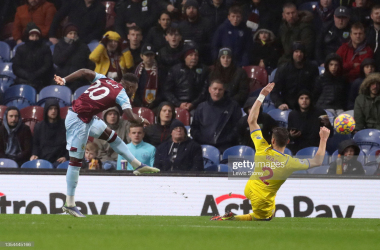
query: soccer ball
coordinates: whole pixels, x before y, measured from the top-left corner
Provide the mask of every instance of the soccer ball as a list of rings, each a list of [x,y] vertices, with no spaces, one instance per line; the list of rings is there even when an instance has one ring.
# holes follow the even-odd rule
[[[334,130],[340,134],[350,134],[355,128],[355,121],[353,117],[351,115],[347,114],[342,114],[337,117],[336,118],[334,122]]]

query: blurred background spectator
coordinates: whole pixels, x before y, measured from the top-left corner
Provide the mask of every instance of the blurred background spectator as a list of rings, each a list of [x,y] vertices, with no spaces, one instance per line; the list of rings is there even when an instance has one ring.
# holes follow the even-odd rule
[[[357,160],[358,157],[360,152],[360,149],[353,139],[349,139],[351,140],[346,140],[341,142],[339,145],[338,152],[341,156],[342,160],[342,174],[345,175],[364,175],[365,173],[363,168],[362,163]],[[328,174],[332,175],[336,175],[337,163],[338,162],[334,161],[330,163],[330,167],[328,171]]]
[[[167,29],[170,28],[171,24],[171,18],[169,13],[165,11],[166,12],[162,12],[158,20],[158,24],[152,27],[149,31],[146,38],[145,43],[149,43],[149,44],[153,45],[155,51],[159,50],[166,45],[166,40],[165,38]]]
[[[332,0],[319,0],[316,6],[313,11],[314,19],[314,28],[317,34],[319,33],[321,28],[333,19],[335,9],[333,5]]]
[[[212,37],[217,28],[227,19],[228,11],[228,7],[224,0],[204,0],[200,8],[200,15],[209,23],[211,34],[210,32],[210,37]]]
[[[165,46],[159,50],[158,57],[158,62],[161,67],[165,72],[166,75],[167,73],[171,67],[181,62],[182,50],[183,48],[182,43],[183,45],[182,37],[177,28],[176,28],[171,27],[166,30],[166,34],[165,38],[166,42]]]
[[[355,0],[353,4],[352,5],[352,22],[354,23],[359,22],[363,24],[365,26],[363,27],[368,27],[370,25],[371,17],[370,19],[371,11],[370,4],[371,6],[370,0]]]
[[[377,67],[377,70],[379,70],[380,64],[380,52],[379,45],[380,39],[379,35],[380,27],[380,5],[376,5],[372,7],[371,16],[372,24],[367,28],[366,35],[367,42],[374,52],[374,58],[376,62]]]
[[[134,27],[129,28],[128,34],[129,48],[133,58],[134,65],[137,66],[142,60],[140,54],[141,56],[142,41],[143,37],[141,28],[137,26],[132,26]]]
[[[102,163],[100,158],[97,158],[97,157],[99,153],[99,149],[98,145],[92,142],[88,142],[86,145],[84,158],[82,161],[82,169],[89,169],[91,166],[91,169],[96,169],[94,170],[102,169]]]

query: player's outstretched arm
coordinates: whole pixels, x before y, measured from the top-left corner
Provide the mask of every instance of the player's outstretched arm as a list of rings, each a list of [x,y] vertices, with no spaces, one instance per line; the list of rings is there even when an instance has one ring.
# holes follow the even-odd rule
[[[144,124],[142,125],[146,126],[150,124],[148,120],[144,118],[140,117],[132,112],[132,109],[128,108],[123,110],[124,113],[127,117],[128,121],[130,121],[131,123]]]
[[[63,78],[59,76],[55,75],[54,74],[54,79],[57,84],[61,85],[65,85],[66,82],[69,82],[74,81],[78,79],[84,78],[88,80],[89,81],[93,81],[96,76],[96,74],[94,71],[87,69],[81,69],[77,71],[76,71],[69,75]]]
[[[253,105],[251,109],[250,113],[248,117],[248,121],[249,127],[251,132],[255,130],[260,129],[259,125],[257,123],[258,115],[259,117],[260,108],[266,96],[273,90],[275,84],[276,83],[272,82],[262,89],[259,96]]]
[[[321,129],[320,127],[320,142],[318,150],[314,158],[310,159],[309,160],[310,164],[310,168],[316,167],[322,165],[323,161],[325,156],[327,139],[329,138],[330,130],[327,128],[326,127],[322,127]]]

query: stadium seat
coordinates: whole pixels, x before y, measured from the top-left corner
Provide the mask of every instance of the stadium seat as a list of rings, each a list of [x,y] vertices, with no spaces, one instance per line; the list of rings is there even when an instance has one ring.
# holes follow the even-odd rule
[[[77,89],[75,91],[73,95],[73,100],[74,100],[78,99],[80,95],[84,93],[91,85],[86,85],[81,87],[80,87]]]
[[[189,126],[185,126],[185,129],[186,127],[188,137],[192,139],[191,133],[190,130],[191,132],[191,127]]]
[[[366,161],[366,153],[365,153],[361,150],[357,159],[358,161],[362,163],[363,167]],[[331,159],[330,162],[335,162],[338,156],[338,150],[337,150],[331,155]]]
[[[18,168],[18,164],[14,161],[10,159],[2,158],[0,158],[0,168]]]
[[[307,170],[301,170],[293,172],[293,174],[308,174]]]
[[[270,83],[274,81],[275,76],[277,69],[278,68],[274,69],[271,73],[269,77],[269,81],[268,82]]]
[[[334,135],[330,138],[327,140],[327,144],[326,149],[329,153],[330,154],[332,154],[338,149],[339,145],[342,141],[350,139],[352,137],[349,135],[343,135],[336,132],[334,132]]]
[[[293,155],[290,149],[286,148],[285,149],[284,154],[286,154],[292,156]]]
[[[265,99],[264,102],[262,106],[263,108],[263,112],[266,113],[267,113],[272,110],[275,110],[276,108],[273,103],[265,102]]]
[[[64,162],[58,165],[57,168],[58,169],[68,169],[69,163],[69,161],[65,161],[67,162]]]
[[[44,118],[44,108],[43,108],[39,106],[30,106],[20,110],[22,120],[24,122],[32,120],[37,121],[42,121]]]
[[[318,67],[319,71],[320,76],[321,75],[325,72],[325,68],[321,66]]]
[[[70,106],[71,104],[71,97],[72,93],[70,89],[66,86],[55,85],[52,85],[45,87],[40,91],[37,105],[40,106],[44,106],[44,104],[48,98],[55,98],[59,100],[59,103],[60,107],[66,106]]]
[[[8,76],[0,75],[0,93],[3,93],[14,83],[14,79],[13,78]]]
[[[11,56],[11,50],[10,46],[6,43],[2,41],[0,41],[0,61],[5,62],[10,62]]]
[[[374,164],[375,163],[363,166],[365,173],[365,175],[374,175],[374,174],[376,171],[378,167],[378,163]]]
[[[8,40],[13,39],[12,36],[12,34],[14,22],[9,22],[4,25],[0,31],[0,40]]]
[[[36,159],[38,160],[29,161],[24,163],[21,167],[22,168],[40,168],[49,169],[53,169],[53,165],[48,161],[40,159]]]
[[[202,152],[204,164],[204,167],[205,169],[213,166],[217,166],[219,164],[220,154],[219,150],[215,147],[210,145],[202,145]]]
[[[327,174],[328,172],[328,168],[329,170],[330,165],[323,165],[321,166],[312,168],[307,170],[308,174]]]
[[[334,114],[327,110],[325,110],[326,113],[329,118],[329,120],[332,126],[334,126],[334,118],[335,118]]]
[[[181,108],[175,108],[176,118],[178,120],[182,122],[185,126],[189,126],[190,124],[190,115],[189,111]]]
[[[368,164],[372,163],[377,162],[376,159],[379,155],[380,157],[380,147],[373,147],[367,155],[367,162],[366,160],[367,164]]]
[[[305,10],[312,12],[313,12],[316,7],[318,3],[319,2],[314,1],[316,2],[306,2],[302,4],[298,7],[298,11]]]
[[[283,111],[279,109],[272,109],[274,110],[270,110],[268,113],[271,117],[279,123],[279,126],[283,127],[287,127],[288,123],[288,118],[290,112],[291,112],[290,108],[289,110],[285,110]]]
[[[7,106],[1,105],[0,106],[0,125],[1,125],[3,120],[3,116],[7,108]]]
[[[8,77],[14,79],[16,79],[16,77],[13,72],[12,65],[14,64],[10,63],[0,63],[0,77]]]
[[[12,53],[12,57],[15,57],[17,50],[18,47],[24,44],[24,42],[20,42],[22,43],[18,44],[13,48]]]
[[[116,16],[115,7],[115,2],[111,1],[103,1],[102,3],[106,8],[106,30],[110,30],[113,28],[115,21]]]
[[[354,140],[365,153],[368,154],[372,148],[373,147],[379,147],[380,145],[380,130],[372,129],[365,129],[356,133],[353,138]]]
[[[229,168],[227,164],[219,164],[218,167],[218,172],[229,172]]]
[[[340,114],[347,114],[352,116],[353,118],[354,116],[354,110],[350,110],[346,111]]]
[[[99,45],[99,41],[91,41],[88,45],[89,48],[91,52]]]
[[[241,156],[239,157],[245,156],[252,157],[252,160],[255,154],[255,150],[248,146],[237,145],[239,146],[234,146],[229,148],[224,151],[222,156],[222,160],[227,161],[229,156]]]
[[[250,84],[249,82],[250,88],[250,92],[252,92],[258,89],[265,87],[268,83],[268,75],[265,69],[266,68],[264,68],[257,66],[244,66],[243,68],[246,72],[249,79],[250,79]]]
[[[63,107],[61,108],[60,109],[60,115],[62,119],[65,119],[67,115],[68,111],[68,109],[71,107]]]
[[[154,124],[155,120],[155,116],[153,112],[150,109],[142,107],[135,107],[133,108],[132,109],[133,113],[138,114],[139,117],[142,117],[146,119],[151,123],[149,124]],[[122,118],[126,120],[128,120],[124,112]]]
[[[32,87],[28,85],[21,84],[19,85],[14,85],[10,87],[5,91],[4,96],[4,100],[6,103],[11,101],[14,100],[22,99],[29,102],[29,106],[35,104],[36,100],[36,94],[37,96],[36,90]]]
[[[5,103],[6,106],[13,106],[17,107],[20,110],[29,106],[30,106],[30,103],[24,99],[15,99],[17,100],[13,100]]]
[[[318,151],[318,147],[307,147],[302,149],[297,152],[295,157],[301,159],[313,158],[317,152]],[[327,151],[325,154],[325,156],[322,164],[324,165],[328,165],[329,163],[329,155]]]

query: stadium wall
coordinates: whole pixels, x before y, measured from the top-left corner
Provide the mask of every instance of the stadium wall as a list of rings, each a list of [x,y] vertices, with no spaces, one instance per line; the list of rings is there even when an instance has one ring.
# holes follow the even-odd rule
[[[211,177],[150,176],[97,176],[81,175],[79,181],[76,193],[77,204],[85,214],[119,215],[158,215],[181,216],[210,216],[216,214],[223,214],[226,210],[230,210],[237,214],[251,212],[251,207],[243,192],[247,180],[231,180],[226,177]],[[380,183],[378,179],[340,179],[318,178],[289,178],[279,191],[276,198],[277,208],[276,217],[322,217],[345,218],[380,218]],[[0,213],[13,214],[19,213],[46,214],[55,214],[62,213],[61,208],[65,199],[66,187],[65,177],[62,172],[60,175],[22,175],[0,174]]]

